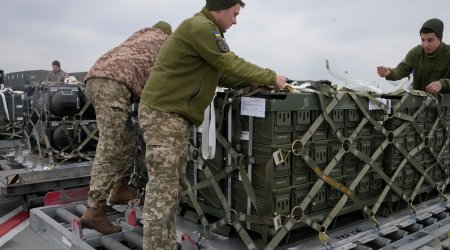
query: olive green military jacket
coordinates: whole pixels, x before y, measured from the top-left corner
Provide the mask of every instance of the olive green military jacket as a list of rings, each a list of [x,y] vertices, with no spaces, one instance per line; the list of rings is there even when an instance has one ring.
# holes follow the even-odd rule
[[[410,50],[403,61],[399,63],[396,68],[390,69],[391,73],[386,79],[389,80],[399,80],[413,73],[413,89],[425,91],[426,86],[432,82],[436,81],[440,81],[442,85],[441,93],[450,93],[450,46],[442,42],[440,46],[433,55],[427,55],[422,47],[419,45]]]
[[[204,110],[211,102],[218,85],[231,88],[241,88],[253,82],[270,85],[276,83],[276,73],[269,69],[264,69],[240,58],[230,51],[224,39],[223,33],[218,28],[211,13],[205,7],[203,10],[192,17],[182,22],[175,32],[166,40],[159,53],[157,60],[144,88],[141,98],[141,103],[159,111],[178,113],[198,126],[202,123]]]

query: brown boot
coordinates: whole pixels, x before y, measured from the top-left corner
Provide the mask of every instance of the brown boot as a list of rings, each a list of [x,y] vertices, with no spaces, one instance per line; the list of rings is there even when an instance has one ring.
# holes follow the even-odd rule
[[[94,208],[88,207],[84,214],[82,215],[81,220],[81,225],[86,228],[93,229],[105,235],[110,234],[117,233],[122,231],[122,228],[111,223],[109,221],[106,215],[106,213],[104,207],[98,207]]]
[[[115,183],[110,196],[108,200],[108,203],[112,205],[127,205],[130,200],[133,200],[137,198],[137,197],[136,193],[131,191],[128,187],[128,185],[121,181]]]

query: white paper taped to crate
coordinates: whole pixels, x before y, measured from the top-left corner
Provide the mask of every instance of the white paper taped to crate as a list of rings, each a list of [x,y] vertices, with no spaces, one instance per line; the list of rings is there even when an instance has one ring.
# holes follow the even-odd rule
[[[241,100],[241,115],[265,118],[265,106],[266,104],[265,99],[260,98],[256,98],[244,97]]]

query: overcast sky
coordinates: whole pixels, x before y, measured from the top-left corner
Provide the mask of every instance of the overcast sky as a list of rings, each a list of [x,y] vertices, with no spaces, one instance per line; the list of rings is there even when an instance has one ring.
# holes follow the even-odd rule
[[[444,42],[450,38],[450,1],[440,0],[314,0],[246,0],[246,6],[238,17],[238,24],[229,29],[225,36],[232,51],[249,61],[264,67],[268,67],[292,79],[303,80],[335,79],[327,73],[324,60],[329,59],[333,71],[340,76],[346,73],[348,77],[382,85],[388,83],[376,75],[376,65],[396,66],[411,48],[420,43],[419,30],[424,21],[434,17],[440,18],[448,28],[444,30]],[[0,43],[0,67],[5,73],[26,70],[50,69],[52,60],[57,59],[61,61],[62,68],[68,72],[88,71],[99,56],[120,43],[136,31],[147,26],[151,26],[159,20],[167,20],[174,28],[183,20],[190,17],[204,6],[205,0],[38,0],[2,0],[0,7],[1,38]]]

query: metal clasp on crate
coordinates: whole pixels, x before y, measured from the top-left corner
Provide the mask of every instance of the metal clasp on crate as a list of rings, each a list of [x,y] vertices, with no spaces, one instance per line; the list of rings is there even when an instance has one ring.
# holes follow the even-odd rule
[[[280,229],[282,224],[281,217],[279,214],[275,213],[274,215],[276,216],[273,218],[274,227],[274,231],[276,232]]]
[[[444,203],[448,202],[448,199],[446,195],[441,191],[439,191],[439,196],[443,201]]]
[[[413,214],[415,215],[417,212],[417,211],[413,205],[411,199],[408,204],[408,208],[410,208],[411,209]]]
[[[283,153],[282,150],[279,149],[274,152],[273,153],[273,157],[275,165],[281,165],[279,164],[285,163],[285,158]]]
[[[226,217],[227,222],[230,226],[232,223],[232,217],[234,213],[236,216],[237,212],[237,211],[233,209],[230,209],[230,210]]]
[[[330,237],[326,234],[326,232],[325,228],[322,227],[320,230],[319,234],[319,238],[328,250],[331,245],[332,245],[332,241]]]

